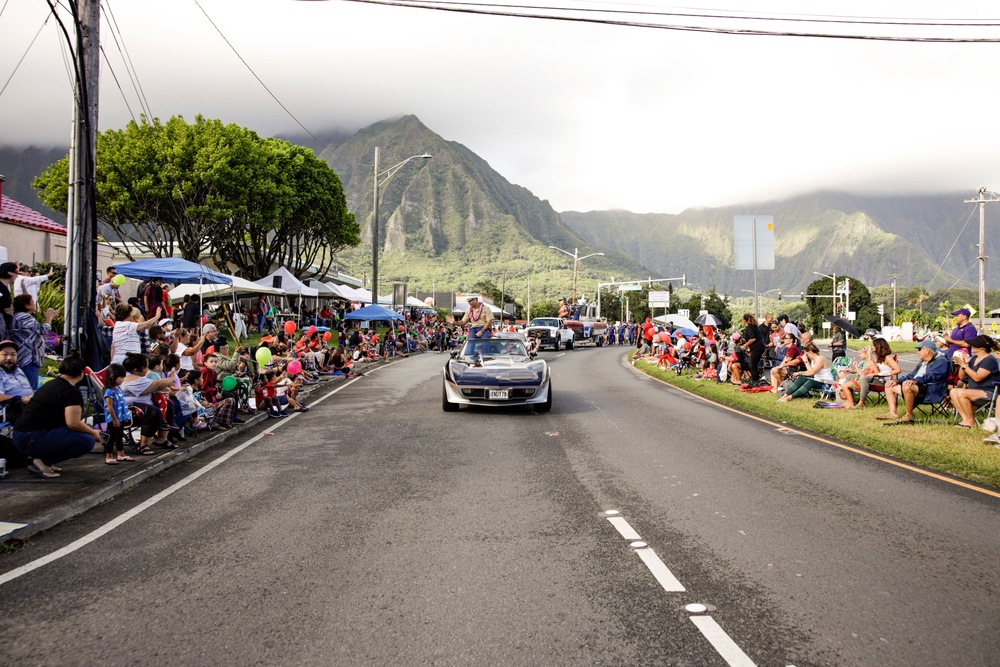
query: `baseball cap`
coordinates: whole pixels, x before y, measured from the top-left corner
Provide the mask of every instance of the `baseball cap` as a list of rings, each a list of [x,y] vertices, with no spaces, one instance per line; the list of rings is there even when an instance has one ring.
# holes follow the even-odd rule
[[[971,313],[969,309],[964,308],[960,308],[955,311],[951,312],[951,315],[957,315],[962,314],[967,317],[971,317]],[[2,267],[0,267],[0,270],[2,270]]]
[[[470,295],[467,299],[467,301],[477,300],[478,302],[479,298],[478,295]]]
[[[18,272],[18,267],[16,263],[10,262],[5,262],[0,265],[0,277],[9,277],[14,274]]]
[[[16,350],[18,347],[17,343],[16,343],[11,340],[4,340],[0,342],[0,351],[6,347],[11,347]]]
[[[932,339],[926,339],[919,344],[915,349],[919,350],[922,349],[927,349],[938,350],[937,346]]]

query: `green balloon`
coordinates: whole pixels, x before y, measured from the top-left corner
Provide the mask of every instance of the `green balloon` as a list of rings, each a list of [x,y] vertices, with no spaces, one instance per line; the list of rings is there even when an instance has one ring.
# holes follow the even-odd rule
[[[255,358],[260,366],[266,366],[271,360],[272,355],[270,349],[266,347],[260,347],[256,352]]]
[[[231,376],[227,376],[221,381],[221,386],[224,391],[232,391],[237,385],[237,381],[235,377]]]
[[[118,274],[112,280],[113,285],[120,287],[120,286],[124,285],[126,281],[126,277],[124,275]]]

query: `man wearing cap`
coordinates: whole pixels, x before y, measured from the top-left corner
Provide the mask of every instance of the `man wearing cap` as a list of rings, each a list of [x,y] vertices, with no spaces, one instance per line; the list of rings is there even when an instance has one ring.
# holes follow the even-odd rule
[[[967,350],[969,346],[968,341],[976,337],[978,333],[976,326],[970,322],[971,312],[964,307],[950,313],[955,316],[956,326],[950,336],[945,336],[944,341],[948,344],[948,348],[945,354],[948,359],[951,360],[955,352],[960,349]]]
[[[4,403],[19,400],[23,403],[27,403],[34,391],[26,375],[18,366],[18,347],[16,343],[10,340],[2,340],[0,344],[0,402]],[[13,421],[15,415],[10,414],[6,415],[7,421]]]
[[[559,301],[560,304],[558,312],[558,317],[563,318],[569,318],[571,315],[566,298],[562,297]]]
[[[491,338],[491,333],[492,311],[480,302],[479,296],[470,296],[468,299],[469,309],[465,314],[461,322],[463,326],[467,324],[470,325],[469,336],[477,338]]]
[[[944,354],[940,354],[934,341],[929,339],[922,342],[917,348],[920,358],[920,362],[914,371],[895,380],[889,379],[885,385],[885,394],[889,408],[889,414],[876,417],[883,420],[899,420],[897,408],[897,397],[902,396],[905,402],[906,412],[903,420],[892,422],[896,424],[914,424],[913,411],[915,406],[920,403],[937,404],[943,399],[947,386],[950,363]]]
[[[0,313],[2,313],[3,325],[0,331],[0,338],[6,339],[13,319],[13,296],[11,292],[11,286],[14,281],[17,274],[17,264],[10,262],[5,262],[0,265]]]

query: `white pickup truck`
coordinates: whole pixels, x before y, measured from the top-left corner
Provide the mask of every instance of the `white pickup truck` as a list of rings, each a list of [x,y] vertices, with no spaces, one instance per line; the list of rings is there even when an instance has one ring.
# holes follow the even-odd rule
[[[533,318],[523,332],[526,336],[535,338],[538,342],[539,349],[550,347],[557,351],[562,347],[569,349],[574,348],[574,332],[566,326],[565,320],[561,318]]]

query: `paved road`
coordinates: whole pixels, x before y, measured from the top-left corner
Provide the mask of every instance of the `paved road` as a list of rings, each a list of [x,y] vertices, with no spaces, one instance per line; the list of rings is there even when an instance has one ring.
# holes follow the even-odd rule
[[[189,462],[75,521],[35,538],[27,548],[0,558],[0,572],[11,575],[164,493],[196,471],[202,475],[69,555],[0,584],[0,656],[12,664],[363,665],[929,665],[994,666],[1000,653],[997,555],[1000,551],[1000,500],[777,430],[772,426],[721,410],[642,377],[622,363],[625,347],[550,353],[557,395],[551,414],[440,411],[440,355],[417,356],[336,388],[337,393],[243,448],[238,442]],[[635,530],[649,548],[632,551],[627,529]],[[705,614],[685,610],[693,602],[707,605]],[[621,511],[617,530],[604,512]]]

